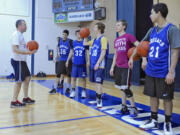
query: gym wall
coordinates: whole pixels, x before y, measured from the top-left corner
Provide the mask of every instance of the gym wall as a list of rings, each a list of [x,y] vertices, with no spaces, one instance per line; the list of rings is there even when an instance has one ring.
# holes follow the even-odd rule
[[[115,27],[116,21],[116,0],[95,0],[99,3],[99,7],[105,7],[106,9],[106,19],[102,20],[96,20],[91,22],[81,23],[82,26],[88,26],[90,28],[91,32],[91,36],[94,37],[93,28],[95,23],[99,22],[100,21],[104,23],[105,25],[105,32],[104,34],[107,38],[109,42],[110,48],[110,53],[114,53],[114,40],[116,37]]]
[[[35,31],[34,36],[35,34],[35,40],[37,40],[39,44],[39,49],[34,58],[34,74],[39,73],[37,72],[42,71],[48,74],[55,74],[55,65],[52,61],[48,61],[48,49],[52,49],[56,52],[56,46],[57,44],[56,37],[61,36],[64,29],[68,29],[70,32],[70,38],[75,39],[75,35],[74,34],[76,29],[77,31],[79,24],[80,23],[59,24],[55,24],[54,21],[54,16],[52,12],[52,0],[35,0]],[[15,24],[16,20],[20,19],[24,19],[26,21],[27,25],[27,32],[24,33],[24,35],[26,42],[30,40],[31,40],[32,28],[32,0],[1,0],[0,9],[0,30],[1,28],[0,37],[0,62],[2,63],[0,67],[0,77],[3,77],[13,72],[12,65],[11,67],[10,61],[12,54],[11,41],[11,37],[12,33],[16,30]],[[31,72],[31,56],[29,56],[27,62],[29,68]]]
[[[62,32],[64,29],[68,29],[70,33],[69,38],[75,39],[75,30],[79,29],[78,28],[79,23],[58,24],[55,24],[54,21],[54,15],[52,12],[52,0],[36,0],[35,7],[35,14],[36,12],[35,19],[35,40],[38,41],[39,45],[40,46],[38,51],[35,55],[34,62],[34,73],[35,75],[39,72],[41,71],[47,73],[45,74],[51,75],[55,74],[55,63],[52,61],[48,61],[48,49],[52,49],[56,52],[56,48],[57,44],[56,38],[59,36],[62,36]],[[54,56],[55,58],[56,53],[55,54],[54,52]]]
[[[23,19],[26,21],[27,25],[27,31],[28,32],[24,33],[24,36],[27,41],[31,39],[31,22],[32,18],[31,14],[32,10],[32,5],[31,0],[1,0],[0,5],[0,31],[1,29],[0,36],[0,64],[1,62],[0,71],[0,77],[4,77],[2,76],[8,75],[13,72],[13,69],[10,62],[10,59],[12,55],[11,41],[11,37],[13,33],[16,29],[15,24],[17,19]],[[28,57],[28,65],[30,68],[31,62],[31,57]]]
[[[162,2],[167,4],[168,6],[169,12],[167,18],[168,21],[174,24],[178,27],[180,28],[180,18],[179,14],[180,10],[179,6],[180,4],[180,0],[159,0],[159,2]],[[157,3],[157,0],[154,0],[154,3]]]

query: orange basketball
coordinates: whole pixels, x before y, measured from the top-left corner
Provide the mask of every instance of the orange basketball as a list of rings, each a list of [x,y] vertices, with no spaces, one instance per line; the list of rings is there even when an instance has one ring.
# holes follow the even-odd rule
[[[140,42],[140,43],[137,48],[137,54],[142,57],[147,57],[149,50],[149,42],[147,41],[144,41]]]
[[[80,35],[82,38],[86,38],[90,35],[90,31],[89,28],[82,28],[80,31]]]
[[[128,58],[130,58],[133,53],[133,52],[136,47],[133,47],[129,49],[128,52]],[[135,61],[140,59],[140,56],[136,54],[133,59]]]
[[[38,50],[39,47],[38,42],[34,41],[36,40],[32,40],[28,42],[27,43],[27,47],[30,51],[37,50]]]

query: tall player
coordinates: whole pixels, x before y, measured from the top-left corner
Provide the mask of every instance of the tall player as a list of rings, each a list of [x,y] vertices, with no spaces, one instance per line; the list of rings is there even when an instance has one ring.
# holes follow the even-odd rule
[[[173,103],[172,101],[174,96],[174,87],[175,69],[178,60],[180,47],[180,32],[178,28],[172,24],[168,22],[167,22],[166,18],[168,13],[168,9],[166,4],[162,3],[158,3],[153,6],[150,17],[152,22],[157,25],[149,30],[143,40],[146,41],[150,41],[150,47],[148,55],[148,63],[144,58],[143,62],[142,67],[145,68],[146,77],[146,81],[144,89],[144,94],[150,96],[151,112],[151,119],[144,124],[140,126],[140,128],[145,129],[151,129],[158,128],[158,117],[159,99],[162,99],[164,103],[165,116],[164,129],[164,134],[167,135],[173,135],[173,132],[171,122]],[[130,60],[129,61],[129,65],[132,69],[133,61],[132,56]]]
[[[77,78],[81,78],[82,79],[81,81],[83,84],[82,88],[83,87],[81,95],[82,98],[86,98],[86,80],[87,74],[86,67],[89,67],[89,46],[85,46],[83,45],[83,41],[81,37],[80,36],[80,30],[77,30],[75,33],[77,40],[74,40],[73,43],[73,47],[70,52],[68,59],[66,63],[66,67],[67,66],[69,65],[69,61],[73,56],[73,62],[71,78],[72,90],[70,96],[72,98],[74,98],[76,93],[75,89],[76,85],[76,82]]]
[[[133,35],[126,33],[127,23],[125,20],[121,20],[116,23],[116,32],[118,32],[119,36],[115,39],[114,44],[115,51],[114,54],[113,62],[110,70],[110,74],[111,76],[115,76],[115,87],[121,90],[122,100],[122,107],[120,111],[123,114],[129,113],[128,107],[127,107],[126,103],[126,99],[129,98],[131,103],[130,114],[130,116],[134,117],[137,116],[137,108],[135,107],[134,96],[133,98],[133,93],[130,89],[131,71],[129,68],[128,63],[128,58],[127,53],[130,48],[134,46],[133,45],[137,46],[139,43]]]
[[[87,37],[84,41],[84,45],[90,45],[90,81],[94,83],[97,89],[96,93],[97,101],[97,107],[100,108],[103,106],[102,97],[102,86],[104,78],[104,73],[106,60],[108,53],[109,49],[109,45],[107,39],[103,34],[105,29],[105,25],[101,22],[97,22],[99,23],[96,23],[93,30],[95,33],[95,39],[91,40],[92,41],[87,42]]]
[[[72,63],[72,59],[69,63],[68,67],[65,66],[65,64],[68,58],[69,52],[70,54],[70,49],[72,46],[72,42],[73,42],[72,40],[68,38],[69,32],[68,30],[64,30],[62,35],[62,39],[61,37],[59,41],[59,47],[58,45],[59,51],[59,56],[60,54],[59,61],[57,64],[57,77],[58,79],[55,80],[60,80],[59,78],[62,77],[61,78],[61,82],[56,81],[53,88],[49,93],[49,94],[53,94],[56,93],[56,88],[57,90],[58,84],[62,85],[59,87],[63,87],[64,81],[64,77],[66,74],[67,78],[67,87],[66,92],[69,91],[70,91],[71,83],[71,77]]]

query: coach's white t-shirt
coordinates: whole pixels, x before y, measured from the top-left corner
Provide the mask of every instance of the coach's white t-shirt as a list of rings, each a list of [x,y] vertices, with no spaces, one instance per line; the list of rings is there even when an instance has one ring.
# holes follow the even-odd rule
[[[24,37],[22,33],[18,31],[15,31],[12,36],[12,44],[11,42],[12,46],[17,45],[18,45],[19,50],[26,51],[27,51],[25,39],[24,41]],[[22,54],[18,54],[14,52],[13,51],[13,55],[12,58],[16,61],[26,61],[26,59],[27,55]]]

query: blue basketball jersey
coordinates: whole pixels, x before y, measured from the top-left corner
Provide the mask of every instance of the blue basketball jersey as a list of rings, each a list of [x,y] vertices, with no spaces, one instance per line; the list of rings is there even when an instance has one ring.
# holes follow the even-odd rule
[[[172,27],[172,24],[168,24],[167,26],[159,31],[157,31],[157,27],[154,27],[151,33],[150,38],[150,43],[148,57],[148,61],[147,66],[145,71],[147,75],[154,77],[161,78],[165,78],[168,73],[170,65],[171,56],[170,47],[168,40],[168,30],[171,25]]]
[[[94,65],[95,66],[97,62],[100,57],[101,53],[101,47],[102,49],[101,44],[101,40],[103,36],[99,37],[98,39],[94,39],[93,45],[92,45],[90,53],[90,65],[91,69],[94,69]],[[103,61],[100,63],[99,68],[105,68],[105,65],[109,51],[109,44],[108,42],[107,48],[106,55]]]
[[[83,40],[79,42],[80,41],[75,40],[74,42],[73,40],[73,49],[74,55],[73,60],[73,64],[78,65],[82,65],[86,64],[85,46],[83,44]]]
[[[69,41],[71,40],[68,39],[64,42],[62,38],[60,38],[59,47],[60,61],[67,61],[69,53],[70,53],[70,48]]]

